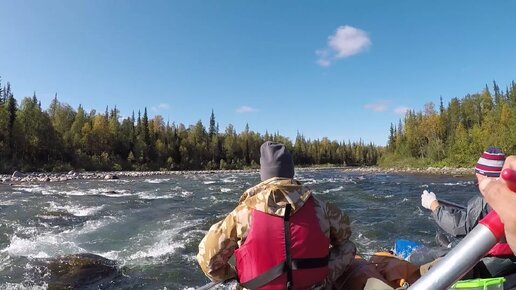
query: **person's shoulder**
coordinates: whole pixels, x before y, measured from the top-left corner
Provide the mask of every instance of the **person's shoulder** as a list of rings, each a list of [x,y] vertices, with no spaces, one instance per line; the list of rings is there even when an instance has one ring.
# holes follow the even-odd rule
[[[325,213],[329,214],[333,213],[333,214],[342,212],[339,207],[335,204],[331,202],[326,201],[320,198],[313,195],[310,197],[313,198],[314,202],[314,205],[323,209]]]

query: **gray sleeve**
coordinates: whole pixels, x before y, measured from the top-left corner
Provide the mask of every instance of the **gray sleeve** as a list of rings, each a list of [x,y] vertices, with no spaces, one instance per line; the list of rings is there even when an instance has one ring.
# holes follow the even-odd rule
[[[438,207],[432,214],[438,225],[449,234],[458,237],[464,236],[472,230],[477,225],[479,220],[487,214],[487,204],[480,195],[476,195],[468,201],[466,210],[444,205],[439,205]]]
[[[466,210],[462,210],[457,208],[452,207],[443,205],[439,205],[436,210],[432,212],[432,216],[433,216],[437,224],[447,233],[456,237],[466,236],[466,224],[467,214]]]
[[[469,233],[478,223],[482,218],[486,216],[489,210],[485,201],[482,196],[476,195],[468,201],[467,209],[466,228],[466,233]]]

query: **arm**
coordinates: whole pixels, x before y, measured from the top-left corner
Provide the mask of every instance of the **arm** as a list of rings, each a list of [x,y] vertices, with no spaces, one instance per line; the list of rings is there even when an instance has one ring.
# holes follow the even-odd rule
[[[508,188],[507,182],[502,178],[495,180],[488,178],[481,181],[479,187],[486,200],[497,213],[504,224],[504,227],[506,239],[513,252],[516,253],[516,194]],[[508,156],[504,164],[504,168],[508,168],[516,171],[516,156]],[[512,187],[514,188],[515,185],[513,180]]]
[[[328,266],[330,273],[324,284],[329,285],[333,285],[336,280],[348,269],[350,264],[353,262],[356,252],[356,247],[350,239],[351,233],[351,229],[349,219],[347,215],[343,214],[339,208],[332,204],[319,201],[320,200],[316,199],[317,207],[321,208],[322,212],[318,211],[318,215],[323,215],[319,217],[323,231],[328,232],[331,246],[330,253],[330,258]]]
[[[439,226],[440,227],[449,234],[458,237],[466,235],[466,221],[467,215],[465,210],[458,209],[453,207],[443,206],[445,205],[438,205],[432,213],[432,215]]]
[[[448,233],[456,237],[464,236],[469,233],[488,212],[487,205],[481,195],[476,195],[469,200],[465,209],[462,209],[451,206],[445,206],[441,204],[433,211],[433,215],[439,226],[445,230]]]
[[[224,220],[217,223],[211,227],[206,235],[199,244],[199,251],[197,258],[199,264],[202,270],[208,278],[213,281],[218,282],[237,277],[235,270],[228,262],[237,247],[237,243],[239,239],[237,236],[237,225],[235,212],[237,211],[238,207],[234,211],[227,216]]]

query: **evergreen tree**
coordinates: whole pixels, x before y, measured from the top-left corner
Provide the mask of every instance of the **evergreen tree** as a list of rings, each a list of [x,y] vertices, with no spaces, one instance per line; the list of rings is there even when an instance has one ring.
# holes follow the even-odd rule
[[[0,107],[5,103],[6,99],[3,92],[4,92],[4,91],[2,87],[1,76],[0,79]]]
[[[212,108],[211,117],[210,115],[209,130],[209,137],[211,138],[216,134],[219,132],[216,130],[216,126],[215,117],[213,109]]]

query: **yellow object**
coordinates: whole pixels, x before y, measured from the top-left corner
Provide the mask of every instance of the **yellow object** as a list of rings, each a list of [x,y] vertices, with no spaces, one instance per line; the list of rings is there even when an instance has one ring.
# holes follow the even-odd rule
[[[505,278],[503,277],[499,277],[495,278],[477,279],[466,280],[462,280],[455,283],[451,288],[452,289],[460,289],[491,290],[504,289],[503,284],[505,282]]]
[[[396,256],[390,252],[377,252],[373,254],[376,256],[382,256],[391,257]]]

